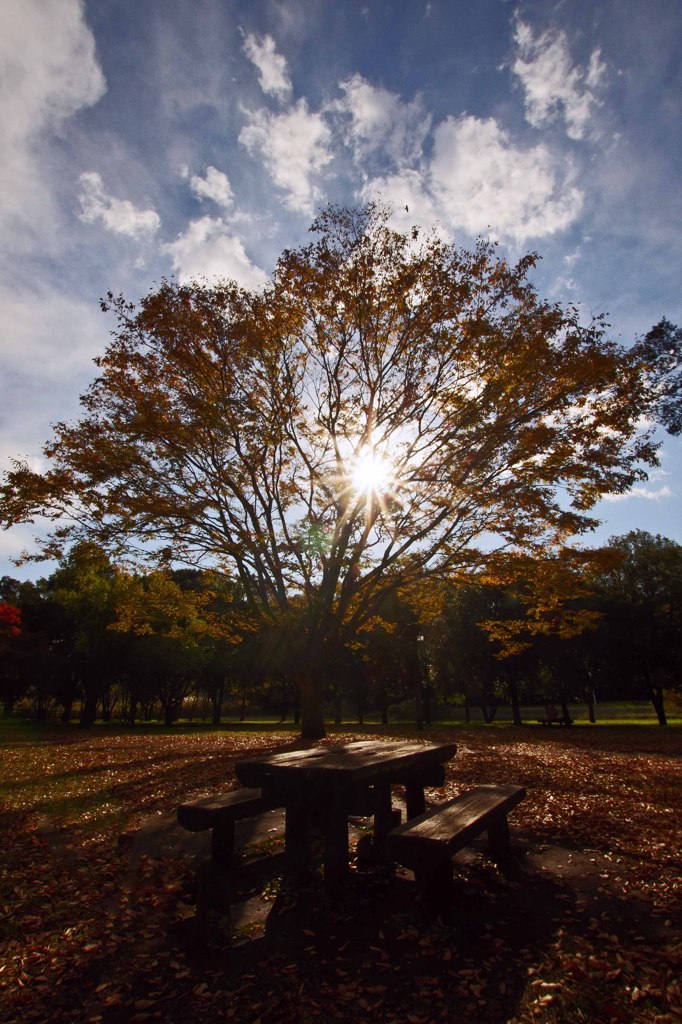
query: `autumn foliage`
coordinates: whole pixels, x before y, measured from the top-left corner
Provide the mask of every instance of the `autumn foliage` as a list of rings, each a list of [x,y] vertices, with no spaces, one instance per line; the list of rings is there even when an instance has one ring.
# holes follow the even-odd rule
[[[74,539],[93,538],[120,558],[206,565],[233,576],[260,622],[292,637],[305,736],[323,736],[322,679],[338,650],[371,620],[386,597],[429,576],[472,575],[488,562],[491,546],[534,554],[552,549],[592,526],[591,509],[604,493],[621,493],[643,476],[642,466],[655,460],[655,447],[639,422],[646,405],[645,366],[607,339],[603,320],[583,324],[577,312],[542,299],[531,284],[534,254],[511,266],[486,242],[467,252],[432,236],[391,231],[386,211],[371,205],[357,210],[326,209],[314,224],[315,242],[282,254],[269,284],[260,292],[245,292],[229,282],[214,288],[166,283],[135,306],[111,295],[103,306],[117,317],[117,334],[98,364],[100,374],[82,399],[82,419],[58,425],[45,451],[49,467],[43,475],[17,461],[0,495],[0,519],[13,524],[46,514],[58,524],[42,550],[53,557]]]
[[[21,632],[21,613],[19,608],[7,602],[0,602],[0,638],[11,638],[19,636]]]
[[[279,891],[278,847],[269,838],[258,897],[271,920],[267,936],[259,926],[244,929],[233,914],[220,943],[198,944],[195,926],[197,862],[181,849],[172,825],[175,808],[185,798],[233,784],[235,758],[291,744],[291,733],[102,731],[28,728],[4,722],[0,750],[0,812],[3,834],[0,880],[0,1021],[4,1024],[129,1024],[237,1021],[241,1024],[324,1024],[375,1019],[390,1024],[479,1021],[483,1024],[675,1024],[682,1009],[679,917],[680,782],[679,732],[642,728],[555,731],[459,730],[430,736],[459,744],[442,788],[427,793],[438,802],[475,783],[515,780],[529,791],[512,818],[513,839],[523,865],[522,877],[505,877],[480,853],[458,865],[454,921],[447,927],[427,917],[409,877],[386,878],[352,868],[350,901],[328,904],[318,879],[297,894]],[[240,871],[234,870],[227,890],[235,899]]]

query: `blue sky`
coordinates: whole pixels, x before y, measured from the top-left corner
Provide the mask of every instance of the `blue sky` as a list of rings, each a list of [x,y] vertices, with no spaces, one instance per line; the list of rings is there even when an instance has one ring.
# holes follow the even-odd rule
[[[51,423],[73,417],[113,325],[99,310],[99,298],[110,290],[136,300],[164,277],[230,276],[251,287],[265,281],[282,249],[305,242],[310,221],[325,202],[349,204],[379,196],[395,206],[395,226],[436,225],[443,235],[467,247],[480,235],[495,237],[511,259],[532,248],[543,257],[534,278],[542,295],[579,305],[584,315],[607,312],[613,337],[628,345],[664,316],[681,325],[682,181],[682,6],[678,0],[527,0],[382,0],[91,0],[3,0],[0,123],[4,154],[0,172],[0,466],[21,455],[38,467]],[[602,526],[589,543],[638,527],[682,541],[682,441],[662,434],[661,467],[630,495],[599,503]],[[36,532],[25,526],[0,534],[0,574],[45,575],[46,567],[16,569],[11,562]]]

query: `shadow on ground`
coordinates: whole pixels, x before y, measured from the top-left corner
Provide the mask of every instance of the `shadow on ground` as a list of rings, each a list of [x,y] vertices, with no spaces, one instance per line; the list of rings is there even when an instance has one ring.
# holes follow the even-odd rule
[[[195,1020],[230,1020],[266,1024],[342,1021],[422,1022],[459,1020],[461,1015],[487,1022],[513,1021],[529,985],[537,985],[538,999],[557,999],[562,979],[546,981],[536,966],[572,940],[585,949],[596,935],[621,944],[621,948],[643,943],[662,948],[670,942],[670,923],[654,913],[648,900],[620,889],[607,853],[541,843],[529,832],[512,829],[515,861],[504,873],[488,860],[484,841],[458,854],[454,905],[444,921],[423,903],[410,871],[399,869],[393,874],[379,867],[361,869],[354,860],[344,896],[333,901],[324,894],[319,873],[304,886],[288,890],[283,882],[283,812],[279,810],[236,824],[238,862],[227,871],[216,870],[209,863],[210,835],[183,832],[172,817],[157,816],[125,840],[132,872],[140,858],[185,860],[184,887],[166,940],[188,966],[195,996],[204,987],[211,1002]],[[585,993],[585,1006],[552,1020],[627,1020],[615,1011],[597,1009],[604,1001],[597,987]],[[180,1003],[166,1010],[165,1021],[183,1021],[186,1016]],[[366,819],[351,820],[351,840],[357,840],[367,829]]]

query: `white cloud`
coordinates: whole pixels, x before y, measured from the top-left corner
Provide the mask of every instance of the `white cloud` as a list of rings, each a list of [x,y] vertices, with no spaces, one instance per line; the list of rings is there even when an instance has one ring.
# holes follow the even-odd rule
[[[604,76],[606,68],[598,49],[592,52],[587,69],[573,65],[565,32],[547,31],[536,37],[528,24],[519,19],[516,24],[515,39],[519,53],[511,68],[519,78],[524,89],[526,118],[533,127],[540,128],[553,121],[564,119],[568,136],[580,140],[586,136],[595,107],[599,104],[597,90]]]
[[[604,495],[603,500],[610,502],[618,502],[627,500],[633,498],[638,498],[650,501],[659,501],[673,496],[673,492],[666,484],[657,490],[653,490],[645,487],[635,487],[624,493],[617,493]]]
[[[275,42],[269,34],[259,38],[252,34],[246,34],[243,49],[246,55],[259,71],[259,80],[261,88],[266,94],[274,96],[281,100],[286,100],[292,92],[292,86],[287,72],[286,61],[284,57],[276,52]]]
[[[543,144],[526,151],[516,147],[494,119],[480,120],[469,115],[458,119],[448,118],[435,130],[434,151],[430,170],[432,191],[440,206],[445,222],[473,234],[486,233],[490,228],[500,237],[523,243],[529,238],[547,235],[566,227],[577,217],[582,205],[582,193],[559,176],[557,161]]]
[[[297,103],[281,114],[275,115],[266,110],[261,110],[251,115],[251,122],[240,131],[239,140],[252,155],[260,154],[266,168],[276,185],[286,193],[285,204],[294,210],[310,216],[321,197],[319,189],[314,185],[312,179],[332,158],[330,147],[330,131],[320,114],[309,112],[305,99],[300,99]]]
[[[361,198],[366,201],[376,200],[378,197],[394,209],[390,221],[397,231],[408,232],[415,224],[427,230],[434,228],[444,235],[438,224],[440,212],[432,196],[428,194],[423,175],[417,170],[406,170],[398,174],[373,178],[364,185],[361,191]]]
[[[89,172],[80,175],[82,190],[79,198],[81,206],[80,220],[91,224],[101,221],[107,230],[137,238],[155,233],[160,225],[160,218],[154,209],[138,209],[128,200],[121,200],[105,194],[101,177],[97,172]]]
[[[247,288],[257,288],[263,285],[267,278],[265,273],[249,259],[242,242],[221,218],[204,217],[191,222],[184,234],[180,235],[175,242],[163,246],[163,250],[171,256],[174,268],[182,284],[194,279],[206,279],[210,281],[228,278]]]
[[[44,442],[52,433],[50,424],[58,419],[70,419],[78,410],[78,396],[97,373],[91,361],[103,352],[109,340],[110,325],[100,311],[96,301],[84,302],[36,279],[30,286],[12,282],[0,286],[0,303],[3,313],[0,323],[0,357],[2,364],[0,375],[0,470],[9,468],[11,458],[26,457],[35,466]],[[22,545],[16,544],[13,551],[17,554]]]
[[[481,120],[471,116],[449,117],[434,128],[432,153],[427,156],[425,142],[431,131],[431,119],[418,100],[406,104],[394,93],[373,86],[357,74],[340,84],[345,97],[328,108],[349,118],[344,140],[352,147],[357,166],[366,174],[375,155],[377,163],[388,160],[397,168],[397,173],[369,174],[359,193],[364,200],[380,196],[394,207],[393,222],[398,229],[407,230],[415,223],[424,227],[436,224],[442,234],[460,229],[473,235],[494,232],[499,238],[519,244],[530,238],[551,234],[572,224],[582,208],[582,193],[570,183],[571,166],[559,160],[545,144],[522,150],[494,119]]]
[[[211,200],[220,206],[227,208],[232,205],[234,196],[230,183],[226,175],[212,166],[207,166],[205,177],[193,176],[190,181],[191,190],[197,197]]]
[[[72,381],[74,374],[84,370],[88,374],[91,368],[90,360],[103,351],[109,337],[107,326],[96,301],[89,304],[42,284],[37,279],[30,288],[13,282],[0,286],[0,303],[3,313],[0,323],[0,352],[5,378],[12,374],[38,376],[41,380],[41,388],[45,379]],[[0,407],[7,414],[7,405],[0,402]],[[50,391],[47,401],[54,396]],[[24,405],[24,414],[28,411]]]
[[[0,217],[44,233],[53,213],[44,160],[40,155],[40,144],[68,118],[81,108],[95,104],[105,92],[106,84],[96,57],[94,39],[84,20],[82,3],[78,0],[22,0],[21,4],[4,4],[0,45],[0,136],[3,140],[3,157],[0,163]],[[20,242],[15,235],[14,245]]]
[[[423,143],[431,124],[431,117],[425,113],[419,99],[405,104],[399,96],[385,89],[373,86],[357,73],[339,85],[345,95],[333,108],[351,117],[347,132],[347,139],[353,147],[357,158],[362,158],[370,153],[380,151],[382,156],[389,156],[397,166],[408,165],[421,157]]]

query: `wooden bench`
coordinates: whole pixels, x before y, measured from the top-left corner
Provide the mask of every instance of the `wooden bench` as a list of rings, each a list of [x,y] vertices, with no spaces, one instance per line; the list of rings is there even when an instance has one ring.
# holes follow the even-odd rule
[[[275,795],[263,793],[260,789],[240,788],[221,794],[208,796],[179,806],[177,813],[178,823],[184,828],[193,832],[212,830],[211,859],[214,864],[223,865],[230,862],[234,858],[235,821],[254,816],[282,805],[282,800]]]
[[[487,831],[491,855],[496,862],[503,862],[511,853],[507,815],[527,795],[523,786],[507,785],[483,785],[470,790],[390,831],[386,837],[387,857],[413,870],[417,882],[429,898],[440,897],[452,888],[452,856],[482,832]]]
[[[566,726],[573,726],[573,719],[561,716],[557,718],[546,718],[537,720],[539,725],[552,727],[553,725]]]

